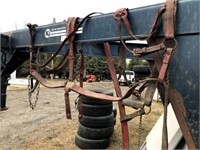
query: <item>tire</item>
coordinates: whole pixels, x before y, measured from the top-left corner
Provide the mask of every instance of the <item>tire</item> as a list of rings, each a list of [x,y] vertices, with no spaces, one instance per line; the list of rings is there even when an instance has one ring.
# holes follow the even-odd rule
[[[110,138],[106,139],[97,140],[93,140],[84,138],[77,134],[75,136],[75,142],[76,146],[77,146],[81,149],[106,149],[110,144]]]
[[[91,105],[82,103],[82,114],[86,116],[91,116],[98,117],[111,115],[112,113],[113,104],[111,103],[112,104],[100,105]]]
[[[79,121],[83,126],[87,127],[94,128],[104,128],[109,127],[113,125],[114,114],[112,113],[111,115],[99,117],[95,117],[87,116],[83,115],[82,118],[81,117]]]
[[[103,100],[90,97],[89,97],[82,95],[80,97],[82,101],[82,103],[86,104],[97,105],[101,105],[110,104],[113,102],[109,101]],[[113,96],[113,92],[99,90],[95,89],[97,90],[90,90],[97,93],[101,93],[106,95]]]
[[[150,73],[135,73],[136,79],[136,81],[138,81],[150,76]]]
[[[96,140],[103,139],[111,138],[110,137],[112,134],[114,130],[114,126],[112,126],[105,128],[90,128],[86,127],[81,124],[80,123],[78,129],[77,134],[84,138]]]
[[[136,73],[146,73],[144,74],[149,73],[150,73],[150,71],[149,66],[140,65],[136,65],[133,67],[133,71]]]
[[[135,81],[138,82],[140,81],[138,80],[141,80],[149,76],[151,72],[149,66],[139,65],[135,65],[133,69],[133,70],[135,73]]]

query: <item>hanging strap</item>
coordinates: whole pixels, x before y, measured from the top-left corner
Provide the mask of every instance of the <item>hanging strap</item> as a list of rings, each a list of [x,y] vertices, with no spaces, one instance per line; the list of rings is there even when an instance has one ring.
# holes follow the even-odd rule
[[[167,48],[163,61],[163,63],[159,74],[158,81],[160,83],[162,83],[166,73],[168,66],[170,58],[171,58],[172,52],[176,47],[177,46],[177,42],[174,38],[175,31],[176,17],[177,4],[177,0],[167,0],[165,4],[165,9],[166,7],[165,13],[163,15],[163,30],[165,37],[165,41],[163,42],[168,44],[165,44]]]
[[[69,94],[69,90],[67,89],[65,89],[65,95],[64,93],[65,101],[66,115],[67,119],[71,119],[71,110],[70,105]]]
[[[105,52],[107,60],[108,65],[110,72],[113,82],[115,90],[117,97],[122,97],[122,93],[120,88],[119,85],[114,66],[112,62],[112,55],[111,55],[109,43],[104,43],[103,45]],[[128,130],[128,126],[127,122],[121,122],[122,132],[123,144],[123,148],[124,150],[128,150],[129,148],[129,139]],[[120,117],[125,117],[126,115],[125,109],[124,106],[123,106],[121,101],[118,101],[118,105],[120,114]]]
[[[69,52],[68,56],[69,62],[69,81],[73,81],[74,79],[74,45],[73,43],[74,39],[74,35],[72,35],[69,39],[68,41],[69,45]],[[66,28],[66,36],[68,37],[70,34],[71,33],[74,31],[76,20],[78,18],[73,17],[69,17],[67,21]]]
[[[173,49],[174,48],[167,48],[167,49],[165,53],[164,59],[163,60],[162,65],[158,78],[158,82],[161,83],[163,82],[164,77],[165,77],[168,66],[171,56]]]
[[[177,0],[167,0],[165,4],[165,9],[166,7],[165,13],[163,15],[163,28],[164,34],[166,39],[173,39],[174,37],[175,30],[176,16],[177,4]]]
[[[129,21],[127,17],[128,15],[127,9],[128,10],[127,8],[122,8],[118,10],[113,14],[115,15],[113,15],[116,21],[117,21],[118,27],[122,25],[121,24],[122,20],[128,32],[131,36],[133,39],[138,40],[138,39],[134,34],[131,28],[130,22]]]

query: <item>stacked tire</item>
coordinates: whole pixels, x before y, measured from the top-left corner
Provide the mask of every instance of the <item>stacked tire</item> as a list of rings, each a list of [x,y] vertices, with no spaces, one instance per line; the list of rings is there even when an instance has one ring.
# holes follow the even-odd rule
[[[135,71],[135,81],[138,82],[140,81],[138,80],[143,80],[144,78],[149,77],[149,76],[151,72],[149,66],[141,65],[135,65],[133,68],[134,73]]]
[[[113,105],[111,101],[107,101],[93,98],[85,96],[81,96],[82,104],[82,116],[79,120],[79,124],[77,133],[75,137],[75,144],[81,149],[103,149],[107,148],[110,144],[110,138],[112,134],[113,134],[115,121],[116,112],[115,108],[113,111]],[[97,93],[101,93],[112,96],[114,94],[111,92],[105,92],[98,90],[92,90]]]

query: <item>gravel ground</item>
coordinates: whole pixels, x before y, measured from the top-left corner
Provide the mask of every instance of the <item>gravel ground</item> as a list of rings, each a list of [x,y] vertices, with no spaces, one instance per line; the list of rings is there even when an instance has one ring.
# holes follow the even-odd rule
[[[70,94],[70,99],[72,114],[72,120],[67,120],[65,114],[64,93],[64,89],[49,89],[41,87],[40,91],[39,100],[36,109],[32,110],[29,106],[27,90],[25,86],[12,86],[14,85],[8,87],[7,94],[7,106],[10,108],[6,111],[0,112],[0,150],[26,150],[28,149],[33,150],[37,149],[46,150],[52,149],[57,150],[67,150],[65,149],[74,150],[79,149],[74,143],[75,134],[77,129],[78,123],[78,112],[75,107],[74,103],[78,95],[72,91]],[[142,132],[142,141],[144,141],[146,136],[159,117],[163,110],[161,103],[153,102],[152,111],[150,115],[143,117]],[[137,149],[138,145],[138,140],[139,118],[130,121],[129,126],[130,148],[133,149]],[[115,130],[113,135],[111,138],[111,143],[109,149],[122,149],[121,127],[119,121],[119,117],[117,114],[117,122],[115,126]],[[113,88],[113,84],[110,82],[98,82],[94,83],[85,83],[84,87],[88,89],[99,88],[106,90],[114,91]],[[123,94],[129,88],[126,86],[121,86]],[[132,108],[127,108],[127,113],[133,112]],[[117,107],[117,103],[113,104]]]

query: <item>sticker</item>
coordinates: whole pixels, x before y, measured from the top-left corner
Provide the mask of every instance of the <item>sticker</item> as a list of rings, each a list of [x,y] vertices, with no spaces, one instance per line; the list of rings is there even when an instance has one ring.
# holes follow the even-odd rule
[[[45,38],[47,38],[61,36],[61,41],[64,36],[65,36],[66,39],[66,31],[65,27],[61,27],[59,28],[46,29],[44,33]],[[83,27],[80,27],[76,32],[75,34],[82,34],[83,32]]]
[[[66,35],[66,30],[55,30],[55,28],[53,29],[46,29],[44,34],[45,38],[48,38],[53,37]]]

